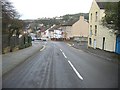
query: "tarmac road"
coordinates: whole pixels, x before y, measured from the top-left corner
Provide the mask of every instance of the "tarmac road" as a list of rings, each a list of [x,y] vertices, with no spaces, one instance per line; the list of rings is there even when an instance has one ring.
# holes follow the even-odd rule
[[[24,62],[23,63],[19,65],[8,73],[3,76],[3,88],[117,88],[118,86],[118,65],[109,61],[105,60],[90,54],[82,51],[83,50],[78,50],[74,48],[68,46],[67,44],[63,42],[59,42],[47,41],[43,50],[33,55]]]

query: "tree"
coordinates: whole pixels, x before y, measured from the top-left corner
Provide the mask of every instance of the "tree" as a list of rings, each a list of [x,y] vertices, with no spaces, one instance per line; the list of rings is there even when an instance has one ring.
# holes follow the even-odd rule
[[[20,21],[18,20],[20,16],[16,10],[15,9],[11,2],[10,2],[7,0],[2,0],[0,1],[2,5],[2,24],[3,30],[2,28],[3,35],[5,33],[9,33],[9,32],[5,30],[9,29],[9,26],[13,27],[12,26],[12,25],[16,23],[16,22],[19,23],[17,22],[21,23],[22,22],[18,22]],[[19,25],[17,25],[18,27],[19,29]],[[15,28],[13,28],[13,29],[14,29]]]
[[[103,25],[109,28],[114,30],[115,32],[117,29],[118,32],[116,33],[120,33],[120,2],[111,2],[113,3],[110,2],[106,4],[105,11],[105,17],[103,17],[102,22]]]
[[[8,35],[8,41],[7,42],[9,46],[10,44],[10,39],[14,33],[15,35],[16,33],[16,37],[19,37],[20,31],[23,27],[23,21],[21,20],[19,20],[20,15],[19,14],[15,9],[11,2],[10,2],[7,0],[1,0],[0,2],[2,5],[2,33],[4,37],[4,34]],[[3,40],[4,42],[4,38],[2,38]]]

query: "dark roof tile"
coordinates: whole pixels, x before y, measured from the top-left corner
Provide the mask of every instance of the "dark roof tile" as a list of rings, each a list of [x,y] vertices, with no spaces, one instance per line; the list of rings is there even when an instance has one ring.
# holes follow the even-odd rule
[[[105,9],[107,2],[97,2],[98,5],[100,9]]]
[[[113,4],[118,2],[97,2],[98,5],[100,9],[105,9],[105,8],[108,3],[112,3]]]

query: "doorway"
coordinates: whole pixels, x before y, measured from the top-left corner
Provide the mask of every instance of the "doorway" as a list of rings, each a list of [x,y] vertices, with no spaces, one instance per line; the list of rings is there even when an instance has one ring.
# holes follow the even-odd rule
[[[103,37],[103,42],[102,47],[103,51],[105,47],[105,37]]]

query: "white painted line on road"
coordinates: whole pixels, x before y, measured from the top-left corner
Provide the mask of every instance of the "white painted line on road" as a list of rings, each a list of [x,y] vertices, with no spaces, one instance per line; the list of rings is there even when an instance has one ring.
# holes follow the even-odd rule
[[[68,59],[68,62],[75,72],[80,79],[83,80],[83,78],[76,69],[70,61]]]
[[[45,45],[44,44],[42,49],[39,50],[42,51],[45,49]]]
[[[67,58],[67,57],[64,52],[62,52],[65,58]]]
[[[59,50],[62,52],[62,49]]]
[[[61,48],[60,50],[64,56],[66,59],[67,57],[63,51],[62,50]]]
[[[71,44],[67,43],[68,46],[73,46]]]

